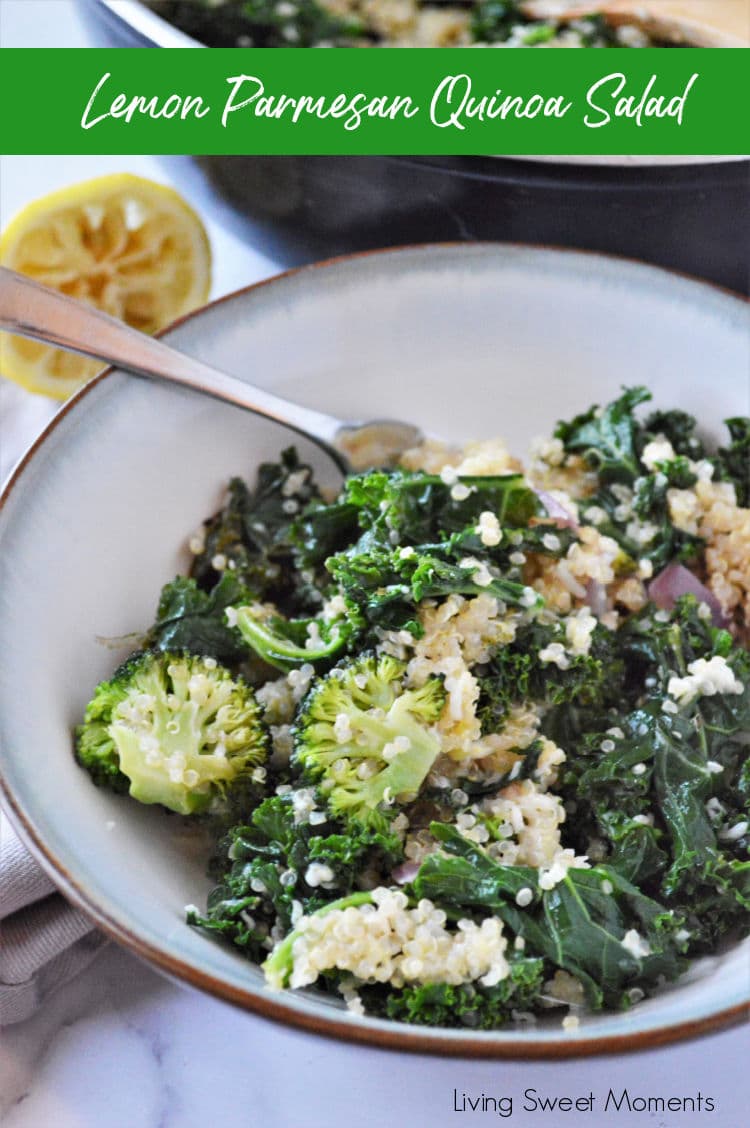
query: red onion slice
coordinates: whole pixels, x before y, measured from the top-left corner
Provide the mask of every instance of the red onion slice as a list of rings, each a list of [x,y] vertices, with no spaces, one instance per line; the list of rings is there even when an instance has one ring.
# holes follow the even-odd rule
[[[573,514],[553,496],[545,490],[534,489],[534,492],[541,502],[545,510],[548,517],[555,522],[558,527],[567,527],[577,531],[579,526]]]
[[[725,627],[729,625],[729,621],[723,612],[720,603],[714,595],[689,569],[678,563],[670,563],[648,585],[649,598],[661,609],[672,610],[678,598],[691,593],[701,602],[705,603],[710,607],[714,626]]]
[[[602,618],[608,611],[609,607],[606,588],[601,582],[589,579],[586,585],[586,602],[592,613],[598,618]]]
[[[406,861],[394,868],[391,875],[393,880],[400,885],[406,884],[414,880],[420,868],[420,863],[412,861]]]

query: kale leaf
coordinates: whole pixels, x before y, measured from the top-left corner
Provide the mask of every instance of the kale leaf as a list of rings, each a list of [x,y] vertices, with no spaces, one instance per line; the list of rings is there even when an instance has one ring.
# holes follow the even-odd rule
[[[674,979],[683,968],[675,935],[681,920],[641,892],[611,867],[598,866],[587,869],[572,869],[551,889],[541,888],[539,871],[529,867],[497,865],[482,849],[464,839],[455,828],[433,823],[430,830],[452,856],[432,854],[424,861],[414,882],[416,895],[480,914],[490,911],[501,917],[514,934],[526,940],[526,953],[540,955],[581,980],[591,1008],[628,1006],[628,990],[637,984],[640,988],[653,987],[661,978]],[[521,909],[516,898],[528,889],[532,901]],[[635,942],[622,942],[635,931]]]
[[[624,390],[620,397],[603,408],[595,406],[568,422],[559,422],[554,433],[555,437],[561,439],[567,452],[580,454],[597,473],[602,483],[616,482],[627,483],[633,482],[640,472],[637,445],[637,439],[639,426],[634,416],[634,407],[651,399],[651,393],[645,388],[640,386]]]
[[[298,514],[310,504],[318,502],[320,496],[309,466],[300,462],[296,449],[290,448],[283,452],[278,463],[263,463],[259,468],[255,487],[252,491],[240,478],[231,479],[228,499],[224,507],[205,524],[203,551],[196,555],[190,573],[201,588],[211,590],[225,570],[231,571],[258,600],[271,600],[288,614],[303,613],[319,607],[321,596],[302,575],[295,556],[292,527]],[[217,556],[222,562],[217,570]]]
[[[685,917],[692,951],[708,950],[720,934],[744,923],[748,901],[747,829],[737,837],[726,833],[748,821],[748,792],[743,772],[745,735],[750,729],[750,655],[735,644],[728,632],[714,628],[701,616],[699,604],[692,595],[681,598],[671,616],[647,607],[620,629],[615,637],[632,687],[623,689],[622,700],[628,712],[619,711],[614,728],[611,717],[566,743],[568,758],[562,773],[562,792],[568,804],[574,804],[575,816],[566,826],[566,842],[585,854],[592,840],[606,845],[607,865]],[[683,677],[693,662],[722,657],[745,691],[704,695],[679,706],[668,692],[672,677]],[[645,684],[646,690],[633,706],[633,692]]]
[[[417,604],[423,599],[440,597],[454,593],[472,596],[488,593],[511,605],[525,605],[528,598],[526,586],[498,575],[492,576],[488,583],[479,582],[485,578],[480,560],[456,562],[446,559],[440,546],[422,546],[406,557],[401,550],[374,546],[365,551],[359,543],[350,550],[327,560],[327,568],[354,610],[354,618],[387,629],[404,629],[414,624]],[[543,601],[532,592],[535,604]]]
[[[354,889],[357,875],[373,862],[390,867],[402,858],[401,842],[395,834],[362,827],[352,828],[331,817],[315,826],[296,817],[294,791],[264,800],[253,812],[250,821],[232,827],[221,843],[211,871],[219,882],[209,895],[206,915],[190,912],[189,923],[220,933],[257,960],[263,956],[262,944],[277,916],[286,930],[291,927],[293,902],[298,901],[306,912],[314,912],[332,899],[347,895]],[[308,884],[305,877],[309,865],[314,862],[329,866],[334,875],[334,893]]]
[[[369,1013],[382,1014],[387,1018],[412,1024],[492,1030],[502,1025],[512,1018],[512,1011],[525,1011],[533,1007],[543,987],[544,961],[540,958],[530,958],[512,952],[509,961],[509,975],[493,987],[484,987],[480,984],[468,983],[453,985],[445,983],[409,984],[399,989],[384,990],[377,986],[360,988],[360,994]]]
[[[567,706],[600,712],[618,695],[623,669],[612,633],[599,625],[594,629],[588,654],[564,655],[564,669],[554,662],[542,662],[538,655],[553,643],[565,644],[565,634],[561,627],[550,623],[532,622],[518,630],[513,642],[494,651],[479,678],[480,692],[478,711],[484,733],[497,732],[502,725],[512,706],[528,701],[544,705],[551,710],[546,722],[550,732],[564,722],[556,710]]]
[[[420,601],[456,593],[471,596],[487,593],[507,604],[527,606],[529,592],[508,559],[508,546],[488,548],[482,541],[477,527],[481,513],[492,512],[501,526],[515,528],[538,550],[551,552],[542,545],[543,533],[526,528],[527,522],[541,512],[540,502],[519,474],[460,478],[460,491],[437,475],[398,470],[370,472],[350,478],[329,522],[324,522],[315,508],[309,508],[296,525],[297,548],[306,564],[318,564],[331,546],[339,549],[325,561],[327,570],[347,600],[351,624],[365,633],[369,628],[418,630],[415,608]],[[561,554],[570,542],[570,535],[559,537],[556,552]],[[345,547],[342,543],[351,536],[355,523],[360,534]],[[537,605],[543,601],[531,595]]]
[[[732,482],[735,486],[738,505],[745,508],[750,507],[750,417],[735,417],[725,421],[730,432],[731,442],[729,447],[719,449],[714,460],[720,479]]]
[[[243,662],[247,657],[247,648],[238,632],[227,625],[225,612],[228,607],[248,602],[253,595],[232,572],[225,572],[210,592],[200,589],[194,579],[180,576],[163,587],[154,624],[147,638],[147,644],[161,651],[172,652],[186,651],[201,656],[211,656],[222,664],[232,666]]]
[[[600,488],[582,504],[582,519],[587,521],[587,511],[600,511],[596,523],[599,532],[614,539],[624,551],[623,566],[642,559],[649,560],[655,572],[674,560],[688,561],[699,554],[702,544],[699,538],[675,528],[669,515],[668,492],[671,488],[686,489],[695,484],[697,477],[689,462],[702,456],[704,448],[694,433],[696,419],[682,411],[653,412],[642,425],[635,416],[635,408],[652,397],[645,388],[636,387],[625,390],[619,398],[603,408],[596,407],[568,422],[559,423],[555,433],[562,441],[567,452],[580,454],[597,473]],[[640,457],[647,443],[657,438],[665,438],[671,441],[677,457],[659,464],[651,471],[643,464]]]
[[[358,509],[360,527],[369,534],[368,541],[390,546],[394,543],[416,546],[442,542],[476,524],[482,512],[489,511],[496,515],[501,526],[525,526],[531,518],[540,512],[539,500],[520,474],[488,476],[461,476],[454,485],[444,481],[441,476],[403,470],[371,472],[348,479],[342,501]],[[463,487],[456,496],[456,485]]]
[[[702,459],[705,455],[704,444],[696,433],[697,421],[692,415],[679,409],[667,410],[660,410],[653,412],[647,417],[643,426],[643,435],[640,442],[640,450],[651,440],[662,437],[669,441],[677,455],[694,460]]]
[[[348,548],[358,539],[360,531],[358,507],[348,502],[336,502],[328,505],[321,501],[312,501],[294,522],[290,530],[290,540],[294,548],[297,566],[302,569],[319,569],[324,565],[327,558]]]

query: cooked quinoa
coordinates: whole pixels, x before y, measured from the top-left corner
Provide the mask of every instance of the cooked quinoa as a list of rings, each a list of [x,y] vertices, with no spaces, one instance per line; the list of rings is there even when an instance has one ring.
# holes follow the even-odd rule
[[[219,934],[263,966],[271,989],[314,987],[341,999],[349,1010],[410,1022],[489,1028],[567,1007],[566,1029],[573,1029],[584,1009],[629,1007],[681,973],[689,959],[748,929],[747,867],[750,863],[750,655],[745,648],[750,616],[750,420],[730,420],[732,443],[711,453],[683,411],[637,414],[648,393],[638,387],[565,423],[533,446],[526,471],[500,439],[454,448],[431,439],[404,455],[401,466],[352,476],[337,499],[326,502],[292,450],[262,468],[256,491],[234,480],[228,504],[193,537],[193,578],[166,586],[146,646],[157,650],[181,647],[227,665],[233,677],[253,684],[268,736],[268,756],[238,793],[228,791],[207,817],[217,839],[211,870],[217,883],[205,912],[189,909],[190,923]]]
[[[681,42],[654,40],[634,22],[612,23],[593,6],[591,14],[576,18],[539,18],[526,14],[523,4],[512,0],[469,0],[465,2],[443,3],[418,0],[149,0],[150,6],[181,30],[212,47],[457,47],[580,48],[682,46]]]

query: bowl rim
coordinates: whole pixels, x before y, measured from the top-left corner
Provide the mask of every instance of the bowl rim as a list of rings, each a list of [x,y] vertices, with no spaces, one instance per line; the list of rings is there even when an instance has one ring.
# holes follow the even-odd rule
[[[174,26],[140,0],[93,0],[94,5],[98,5],[142,36],[151,39],[154,45],[161,48],[196,48],[203,49],[205,45]]]
[[[338,1013],[309,1012],[282,1001],[289,995],[284,991],[276,998],[259,993],[252,987],[241,988],[160,949],[111,916],[105,907],[93,902],[82,884],[54,855],[32,819],[27,816],[6,783],[0,766],[0,817],[6,812],[21,839],[60,891],[109,937],[174,980],[264,1018],[337,1041],[353,1042],[367,1047],[439,1057],[462,1057],[466,1059],[557,1060],[646,1050],[716,1032],[746,1021],[750,1014],[750,994],[746,1000],[702,1017],[622,1034],[562,1038],[557,1032],[528,1042],[521,1036],[496,1040],[440,1028],[439,1032],[385,1020],[371,1020],[368,1025],[339,1020]],[[338,256],[288,269],[223,295],[172,322],[156,335],[161,337],[213,308],[300,275],[373,257],[396,256],[406,253],[460,252],[472,248],[549,252],[553,254],[632,264],[647,274],[675,277],[708,288],[747,307],[750,299],[721,285],[696,278],[680,271],[654,266],[629,257],[555,246],[491,241],[462,242],[452,241],[376,249]],[[19,460],[0,489],[0,521],[7,501],[24,476],[26,469],[61,422],[100,384],[117,371],[110,365],[80,388],[59,409]]]

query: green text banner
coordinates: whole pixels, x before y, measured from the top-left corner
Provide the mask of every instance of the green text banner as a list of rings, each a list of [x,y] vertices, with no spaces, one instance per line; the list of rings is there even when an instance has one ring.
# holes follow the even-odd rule
[[[4,50],[0,59],[1,149],[4,153],[199,154],[656,154],[737,155],[748,149],[746,114],[748,52],[743,49],[656,49],[587,50],[397,49],[376,50],[130,49]]]

